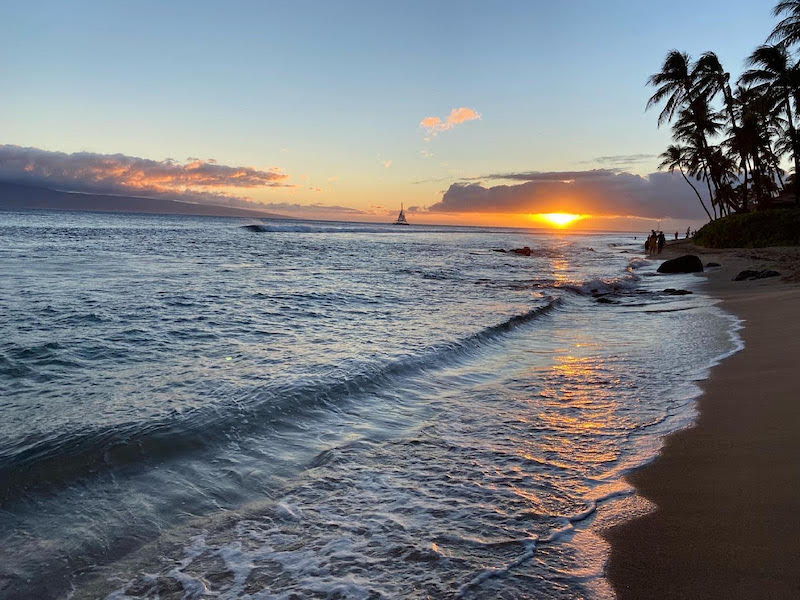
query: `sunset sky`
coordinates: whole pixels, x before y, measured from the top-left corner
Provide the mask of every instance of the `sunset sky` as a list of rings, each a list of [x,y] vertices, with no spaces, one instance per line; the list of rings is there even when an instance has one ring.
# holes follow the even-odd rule
[[[713,49],[736,78],[746,57],[771,29],[773,0],[677,0],[670,3],[578,0],[571,2],[534,1],[513,3],[463,2],[1,2],[0,179],[44,183],[64,189],[163,196],[194,201],[240,204],[243,199],[265,204],[270,211],[298,217],[386,221],[405,203],[411,222],[518,225],[536,224],[525,215],[534,212],[577,212],[596,216],[578,221],[587,228],[649,229],[661,217],[667,228],[702,222],[702,212],[685,183],[666,174],[650,177],[669,141],[669,128],[656,129],[656,112],[644,113],[647,77],[658,69],[667,51],[676,47],[694,55]],[[644,220],[606,218],[617,215],[640,215]]]

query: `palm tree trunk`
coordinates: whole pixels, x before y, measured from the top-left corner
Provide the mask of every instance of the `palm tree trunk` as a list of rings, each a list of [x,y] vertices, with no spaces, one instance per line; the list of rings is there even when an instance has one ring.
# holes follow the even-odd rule
[[[743,198],[742,204],[745,211],[747,210],[747,194],[748,172],[748,163],[746,159],[743,162],[744,167]]]
[[[795,203],[800,205],[800,149],[798,143],[797,133],[793,121],[791,105],[791,100],[788,94],[785,97],[785,105],[792,144],[794,164],[795,168],[794,184],[795,198]]]
[[[712,197],[712,207],[714,204],[715,197],[717,202],[721,204],[719,198],[719,192],[722,186],[715,176],[714,170],[712,167],[711,151],[704,133],[700,132],[699,138],[701,142],[701,148],[703,151],[703,159],[708,170],[707,174],[714,186],[715,193]]]
[[[763,198],[764,187],[761,182],[762,176],[762,162],[756,146],[753,152],[753,165],[754,181],[756,193],[756,203],[757,207],[761,205]],[[748,211],[748,207],[746,205],[742,208],[746,211]]]
[[[723,84],[723,92],[725,103],[735,139],[739,136],[739,129],[735,117],[735,112],[733,108],[733,100],[730,88],[727,84]],[[743,187],[743,195],[742,202],[745,209],[747,209],[748,199],[746,164],[745,167],[745,183]],[[747,158],[746,153],[741,147],[739,152],[742,163],[746,163]]]
[[[771,148],[768,148],[771,161],[773,165],[774,170],[780,184],[782,190],[785,190],[785,185],[782,175],[781,177],[781,172],[778,158],[773,152]]]
[[[686,176],[682,168],[683,167],[679,167],[681,173],[684,179],[690,186],[693,190],[697,196],[699,201],[700,201],[701,205],[708,216],[710,221],[713,220],[711,215],[708,210],[702,198],[697,189]]]
[[[683,82],[683,86],[685,91],[687,104],[694,120],[696,131],[699,137],[702,153],[701,157],[708,167],[717,195],[721,186],[714,176],[713,169],[711,169],[711,155],[708,143],[705,134],[700,125],[700,120],[693,104],[694,98],[693,82],[687,77]],[[715,195],[711,193],[710,199],[713,208]],[[716,208],[714,208],[714,213],[716,218]],[[707,172],[706,177],[709,177]]]
[[[713,212],[714,210],[714,216],[711,220],[716,220],[717,214],[714,194],[712,192],[711,185],[708,174],[707,169],[704,163],[703,168],[703,177],[706,183],[708,190]],[[711,217],[710,213],[709,215],[710,219]],[[706,210],[707,214],[709,212]]]

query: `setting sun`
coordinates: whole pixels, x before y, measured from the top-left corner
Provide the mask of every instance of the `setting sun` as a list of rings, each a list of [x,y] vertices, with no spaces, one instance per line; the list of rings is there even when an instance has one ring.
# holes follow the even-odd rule
[[[574,222],[582,218],[582,215],[566,213],[543,213],[532,215],[533,218],[547,223],[556,227],[565,227]]]

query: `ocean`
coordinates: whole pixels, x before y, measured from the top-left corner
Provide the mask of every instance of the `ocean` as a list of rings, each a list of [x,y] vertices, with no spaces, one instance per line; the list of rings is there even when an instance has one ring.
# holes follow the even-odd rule
[[[282,598],[613,598],[602,572],[609,548],[598,534],[597,520],[626,519],[633,491],[622,476],[656,456],[664,436],[693,422],[697,383],[723,357],[741,348],[737,322],[703,293],[701,279],[691,275],[659,276],[631,233],[586,234],[512,229],[243,220],[224,218],[32,211],[0,213],[0,597],[8,600],[38,598]],[[530,246],[530,257],[495,251]],[[682,296],[663,292],[668,287],[692,291]]]

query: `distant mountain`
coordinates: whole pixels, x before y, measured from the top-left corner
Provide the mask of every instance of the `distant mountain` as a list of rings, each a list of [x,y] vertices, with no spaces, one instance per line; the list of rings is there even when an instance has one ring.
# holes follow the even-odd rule
[[[215,205],[198,204],[171,200],[137,197],[69,192],[5,182],[0,182],[0,210],[38,209],[95,211],[110,212],[193,215],[268,218],[290,218],[283,215],[254,210]]]

